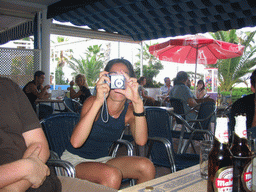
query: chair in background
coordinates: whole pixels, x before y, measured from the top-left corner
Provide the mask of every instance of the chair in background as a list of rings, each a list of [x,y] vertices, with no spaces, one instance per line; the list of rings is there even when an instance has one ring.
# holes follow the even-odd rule
[[[55,152],[51,152],[51,155],[52,159],[59,159],[67,147],[70,141],[73,129],[78,122],[80,118],[80,115],[76,113],[68,112],[66,113],[59,113],[53,114],[45,119],[42,120],[41,123],[42,126],[49,144],[49,146],[50,150]],[[119,139],[119,140],[115,141],[112,146],[109,152],[109,156],[115,157],[117,153],[116,145],[122,145],[126,146],[127,150],[127,155],[129,156],[133,156],[133,146],[130,142],[125,140]],[[131,179],[130,185],[134,185],[134,181],[132,180]],[[51,161],[49,161],[49,163],[54,163]],[[72,172],[72,170],[69,171]]]
[[[185,113],[182,100],[180,99],[175,98],[171,98],[169,99],[170,105],[170,106],[174,108],[173,113],[177,114],[182,116],[182,118],[186,119],[186,115],[187,115],[193,111],[195,111],[195,108],[198,106],[191,108],[191,110],[186,113]],[[173,129],[174,131],[177,125],[178,124],[183,125],[183,122],[178,119],[175,119],[175,123]]]
[[[148,130],[148,136],[149,134],[148,143],[148,152],[147,157],[150,158],[155,165],[162,166],[170,168],[171,172],[173,172],[195,165],[199,163],[199,155],[195,154],[179,154],[175,153],[173,145],[172,134],[170,127],[169,114],[167,110],[155,107],[147,107],[146,110],[146,115]]]
[[[183,145],[181,150],[180,153],[185,153],[191,143],[192,147],[193,147],[193,145],[192,141],[196,140],[198,141],[208,139],[212,139],[214,138],[214,134],[211,130],[210,123],[213,117],[214,119],[216,115],[216,111],[215,102],[211,101],[207,101],[200,104],[200,107],[197,118],[194,120],[185,120],[181,115],[173,114],[174,115],[176,119],[178,119],[183,122],[184,128],[183,126],[183,131],[182,129],[180,133],[184,135],[182,139],[189,139],[188,140],[188,142],[184,143],[181,139],[179,143],[183,143]],[[173,134],[177,134],[176,131],[172,131]]]
[[[63,102],[66,109],[66,111],[74,113],[78,113],[80,114],[82,108],[82,104],[74,99],[68,98],[69,97],[64,97]]]
[[[185,127],[186,115],[187,115],[192,112],[194,113],[196,107],[198,107],[198,105],[192,108],[191,109],[191,110],[186,113],[185,113],[182,100],[180,99],[175,98],[171,98],[169,99],[170,103],[170,106],[174,108],[174,109],[172,112],[174,118],[173,126],[172,130],[174,130],[172,136],[173,134],[173,138],[175,138],[179,139],[179,142],[177,152],[180,153],[182,149],[181,150],[183,139],[189,139],[189,134],[188,136],[185,132],[186,126]],[[180,131],[175,131],[177,126],[177,125],[181,125]],[[177,115],[183,118],[182,119],[181,121],[178,117],[177,119]],[[195,152],[195,149],[193,145],[192,146],[192,147]],[[187,131],[189,131],[188,129]]]

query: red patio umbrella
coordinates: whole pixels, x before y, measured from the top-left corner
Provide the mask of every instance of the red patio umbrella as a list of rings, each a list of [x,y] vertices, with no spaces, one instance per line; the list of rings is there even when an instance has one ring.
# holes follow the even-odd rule
[[[191,36],[181,38],[173,39],[166,42],[150,46],[148,51],[153,55],[161,60],[166,61],[180,63],[192,64],[196,64],[195,71],[195,84],[196,81],[197,64],[216,64],[218,59],[227,59],[237,57],[242,55],[244,50],[244,46],[226,42],[221,41],[204,37],[199,35],[195,35]]]

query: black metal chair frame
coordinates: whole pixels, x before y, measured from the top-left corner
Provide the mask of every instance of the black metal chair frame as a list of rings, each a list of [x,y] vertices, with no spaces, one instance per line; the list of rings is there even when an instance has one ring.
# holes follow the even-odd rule
[[[83,105],[79,102],[77,100],[66,97],[65,98],[64,96],[63,103],[68,112],[76,113],[80,113],[79,108],[82,108]]]
[[[186,120],[186,115],[193,112],[194,113],[198,113],[198,112],[197,108],[201,105],[199,104],[192,108],[186,113],[184,111],[183,103],[181,99],[174,98],[170,98],[169,102],[170,102],[171,107],[175,108],[174,109],[171,113],[173,115],[174,123],[172,130],[175,130],[178,123],[182,125],[181,130],[180,132],[179,131],[175,131],[177,132],[175,133],[181,133],[179,135],[175,134],[174,133],[174,137],[179,139],[178,150],[177,148],[177,153],[181,153],[182,148],[182,144],[184,136],[184,132],[186,131],[188,132],[189,130],[184,124]],[[195,153],[195,148],[193,144],[192,143],[192,147]],[[178,116],[183,118],[181,119],[176,117],[179,117]],[[187,137],[186,139],[188,139]]]
[[[200,119],[200,113],[202,113],[203,107],[203,106],[211,103],[213,102],[204,102],[203,104],[202,102],[198,113],[199,114],[197,119],[193,120],[186,120],[180,115],[173,113],[172,113],[175,118],[181,120],[184,126],[181,131],[180,136],[180,144],[183,145],[178,152],[178,153],[182,153],[186,152],[190,144],[192,145],[193,149],[194,149],[193,145],[192,140],[201,140],[205,138],[201,137],[198,137],[195,139],[196,134],[200,134],[200,136],[205,135],[207,135],[208,136],[210,140],[214,138],[214,134],[209,130],[209,127],[203,127],[202,124],[203,122],[208,121],[210,122],[211,118],[216,116],[216,112],[217,110],[215,106],[215,108],[206,118],[202,119]],[[188,143],[187,141],[186,144],[183,143],[184,139],[188,139]]]
[[[147,157],[149,158],[151,157],[154,164],[162,166],[167,166],[167,164],[163,162],[154,162],[154,157],[150,156],[153,155],[152,152],[154,145],[159,144],[164,148],[167,155],[169,167],[171,171],[172,172],[176,172],[176,171],[184,168],[190,164],[198,164],[199,162],[199,155],[193,154],[179,154],[175,153],[173,148],[172,141],[172,136],[170,128],[169,113],[164,109],[153,107],[151,107],[146,108],[146,113],[148,128],[149,133],[148,142],[148,146]],[[188,158],[189,163],[187,164],[181,164],[178,159],[182,159],[183,158]],[[162,119],[158,119],[151,116],[150,113],[154,113],[154,112],[158,113],[158,114]],[[158,153],[155,148],[154,151],[158,155],[156,156],[161,156],[164,154],[158,154]],[[151,125],[150,122],[160,122],[153,125]],[[160,124],[162,123],[163,125]],[[162,136],[157,136],[160,135]]]

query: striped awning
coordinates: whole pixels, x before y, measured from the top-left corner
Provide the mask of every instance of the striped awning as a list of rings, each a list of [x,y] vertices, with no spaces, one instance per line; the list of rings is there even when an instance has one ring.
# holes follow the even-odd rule
[[[34,35],[34,23],[33,21],[29,21],[14,27],[10,29],[0,33],[0,45],[8,42],[8,41],[20,39],[33,35]]]
[[[74,0],[70,1],[62,0],[48,7],[48,18],[53,18],[58,21],[63,22],[70,22],[75,25],[80,26],[87,26],[94,31],[103,30],[109,33],[116,33],[130,36],[136,41],[155,39],[166,37],[190,34],[194,34],[208,32],[215,32],[220,30],[239,29],[245,27],[256,25],[256,2],[249,0],[102,0],[86,1]]]

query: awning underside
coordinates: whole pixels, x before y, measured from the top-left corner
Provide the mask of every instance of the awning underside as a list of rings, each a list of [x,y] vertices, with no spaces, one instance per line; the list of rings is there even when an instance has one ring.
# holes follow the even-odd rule
[[[256,5],[253,1],[245,0],[108,0],[88,1],[82,2],[77,0],[69,1],[65,1],[61,1],[48,6],[48,18],[53,18],[58,21],[63,22],[70,22],[75,25],[82,26],[87,26],[93,30],[104,30],[110,33],[118,33],[118,34],[131,36],[136,41],[155,39],[165,37],[208,32],[215,32],[221,30],[237,29],[249,26],[256,26]]]

